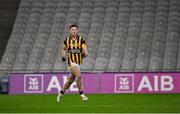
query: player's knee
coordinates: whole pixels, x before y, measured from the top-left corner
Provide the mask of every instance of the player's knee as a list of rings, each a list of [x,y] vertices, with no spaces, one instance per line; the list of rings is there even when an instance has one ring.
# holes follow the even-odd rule
[[[77,76],[76,79],[77,80],[81,80],[81,76]]]
[[[74,82],[72,80],[68,80],[67,82],[68,84],[72,84]]]

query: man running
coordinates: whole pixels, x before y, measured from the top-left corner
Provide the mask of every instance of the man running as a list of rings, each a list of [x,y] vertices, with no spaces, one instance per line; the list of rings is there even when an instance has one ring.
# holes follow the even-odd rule
[[[83,58],[85,58],[86,57],[88,53],[87,50],[87,46],[85,41],[82,37],[77,34],[78,30],[78,26],[73,24],[69,27],[70,31],[70,35],[64,42],[63,48],[61,49],[61,53],[62,59],[61,59],[64,63],[66,60],[66,50],[68,50],[68,59],[67,57],[68,67],[70,71],[70,74],[68,80],[65,84],[63,88],[59,93],[58,91],[57,102],[59,102],[67,89],[68,89],[75,79],[76,79],[77,86],[79,91],[79,94],[83,101],[87,101],[89,99],[84,95],[83,91],[81,79],[80,65],[82,64]]]

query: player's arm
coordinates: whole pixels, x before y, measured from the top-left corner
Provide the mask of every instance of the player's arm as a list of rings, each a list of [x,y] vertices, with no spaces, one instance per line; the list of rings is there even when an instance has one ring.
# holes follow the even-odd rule
[[[84,40],[82,42],[82,51],[83,49],[82,57],[85,58],[88,54],[87,46]]]
[[[62,56],[61,60],[65,62],[66,60],[65,56],[66,57],[67,44],[65,39],[62,49],[61,47],[61,58]]]

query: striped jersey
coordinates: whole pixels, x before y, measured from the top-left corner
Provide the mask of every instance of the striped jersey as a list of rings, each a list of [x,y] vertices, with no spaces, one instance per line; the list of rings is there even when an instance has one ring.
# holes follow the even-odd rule
[[[64,40],[64,43],[63,48],[68,50],[68,65],[73,62],[79,64],[79,65],[82,64],[82,47],[85,46],[86,46],[86,42],[85,41],[82,37],[77,35],[76,39],[74,41],[71,36],[70,36]]]

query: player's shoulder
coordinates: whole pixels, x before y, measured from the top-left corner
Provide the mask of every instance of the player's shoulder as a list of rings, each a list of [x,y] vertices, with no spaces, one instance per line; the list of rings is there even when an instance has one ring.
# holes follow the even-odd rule
[[[86,43],[85,39],[82,37],[79,39],[81,40],[81,44],[82,44]]]
[[[67,36],[66,38],[65,36],[65,40],[69,39],[70,37],[71,36]]]
[[[80,37],[82,39],[83,38],[82,35],[77,35],[79,39]]]
[[[66,37],[62,40],[64,40],[64,44],[67,44],[67,39],[68,41],[69,37]]]
[[[84,39],[85,38],[81,35],[78,35],[78,37],[82,42]]]
[[[66,41],[71,37],[69,36],[68,36],[64,38],[64,41]]]

